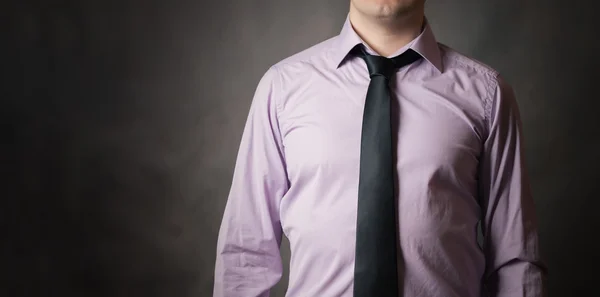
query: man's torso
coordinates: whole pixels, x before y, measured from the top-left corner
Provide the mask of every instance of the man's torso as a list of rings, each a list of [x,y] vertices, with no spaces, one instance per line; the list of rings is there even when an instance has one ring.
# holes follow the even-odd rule
[[[494,70],[443,45],[438,44],[443,70],[438,72],[433,65],[424,59],[400,70],[392,80],[392,132],[396,166],[395,187],[398,199],[399,233],[405,296],[443,296],[478,297],[485,262],[477,241],[477,224],[481,215],[478,199],[477,173],[483,144],[486,136],[496,74]],[[281,225],[292,246],[288,297],[313,296],[352,296],[352,290],[362,114],[369,78],[366,66],[360,58],[349,58],[337,68],[331,58],[337,36],[282,61],[273,67],[278,76],[275,95],[278,102],[278,122],[281,132],[290,187],[280,203]]]

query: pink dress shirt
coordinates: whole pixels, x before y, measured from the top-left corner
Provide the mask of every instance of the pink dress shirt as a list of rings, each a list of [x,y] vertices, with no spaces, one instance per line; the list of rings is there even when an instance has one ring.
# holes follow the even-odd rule
[[[543,297],[545,267],[539,256],[536,217],[523,157],[523,140],[519,112],[512,88],[495,70],[436,41],[430,26],[426,26],[418,37],[390,57],[412,48],[425,58],[398,71],[392,82],[392,125],[396,167],[395,186],[398,201],[399,233],[404,297],[479,297],[486,291],[497,297]],[[291,251],[288,297],[352,297],[360,146],[363,106],[370,78],[364,60],[347,55],[352,47],[363,42],[353,29],[348,17],[340,34],[285,59],[269,68],[260,81],[251,104],[238,153],[231,186],[218,237],[214,289],[214,297],[268,297],[270,289],[282,278],[282,262],[279,249],[283,233],[289,239]],[[477,227],[480,220],[484,237],[482,245],[477,241]],[[370,54],[375,52],[365,44]]]

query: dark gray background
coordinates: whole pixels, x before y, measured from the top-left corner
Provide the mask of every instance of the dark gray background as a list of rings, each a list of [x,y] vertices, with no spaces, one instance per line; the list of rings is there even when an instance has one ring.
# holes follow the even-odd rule
[[[217,233],[229,188],[241,133],[256,84],[266,69],[277,61],[338,33],[347,14],[348,0],[158,1],[141,0],[105,1],[79,0],[48,1],[20,0],[0,3],[3,37],[2,47],[1,129],[3,137],[0,154],[2,177],[0,217],[2,228],[0,256],[0,296],[211,296]],[[527,159],[540,222],[541,248],[550,270],[548,287],[551,296],[589,296],[597,287],[599,207],[597,174],[600,150],[597,84],[599,40],[596,9],[585,1],[515,0],[428,0],[427,14],[439,40],[500,70],[516,90],[524,124]],[[284,296],[287,275],[274,290],[273,296]],[[283,257],[289,258],[288,244],[283,242]]]

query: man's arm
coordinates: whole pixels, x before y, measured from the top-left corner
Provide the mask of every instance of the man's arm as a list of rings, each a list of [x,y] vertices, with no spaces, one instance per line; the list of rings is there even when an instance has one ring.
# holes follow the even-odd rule
[[[488,116],[489,129],[488,137],[485,142],[480,171],[480,186],[484,216],[483,222],[484,248],[486,263],[484,283],[492,297],[545,297],[545,277],[546,269],[539,255],[537,220],[525,166],[521,120],[513,89],[501,76],[496,76],[497,84],[490,97]]]
[[[288,189],[288,181],[285,166],[281,136],[278,125],[276,95],[277,90],[274,86],[278,80],[275,68],[270,68],[261,79],[256,90],[245,125],[237,157],[233,178],[218,236],[213,297],[268,297],[270,289],[279,281],[282,275],[282,266],[279,248],[280,248],[282,232],[279,214],[279,201]]]

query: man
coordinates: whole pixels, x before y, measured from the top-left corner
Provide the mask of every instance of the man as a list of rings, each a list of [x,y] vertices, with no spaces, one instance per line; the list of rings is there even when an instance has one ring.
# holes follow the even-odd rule
[[[291,251],[288,297],[380,297],[385,296],[424,297],[473,297],[485,295],[501,297],[543,297],[545,267],[540,260],[535,213],[523,159],[523,142],[519,112],[512,88],[496,71],[441,44],[437,43],[424,15],[424,0],[351,0],[349,13],[340,34],[273,65],[260,81],[251,105],[238,154],[231,187],[218,239],[214,297],[266,297],[283,274],[279,248],[283,233],[289,238]],[[477,226],[480,221],[484,237],[482,247],[477,242]]]

